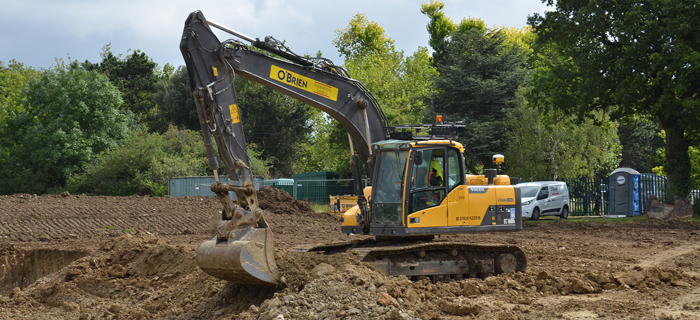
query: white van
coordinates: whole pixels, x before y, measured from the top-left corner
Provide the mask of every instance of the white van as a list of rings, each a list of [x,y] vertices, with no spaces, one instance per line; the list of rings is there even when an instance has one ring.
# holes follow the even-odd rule
[[[551,181],[541,181],[539,182],[531,182],[516,184],[520,187],[522,202],[522,217],[534,220],[538,220],[540,216],[554,215],[564,219],[568,218],[570,207],[570,200],[567,186],[565,182]]]

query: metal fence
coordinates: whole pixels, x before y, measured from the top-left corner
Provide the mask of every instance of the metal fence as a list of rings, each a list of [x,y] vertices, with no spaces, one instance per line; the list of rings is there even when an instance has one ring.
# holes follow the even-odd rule
[[[610,180],[608,176],[603,178],[579,178],[559,179],[567,184],[570,196],[570,214],[575,216],[598,215],[607,215],[610,211]],[[329,195],[354,195],[353,179],[333,179],[331,180],[299,180],[284,184],[276,180],[266,180],[264,184],[279,189],[285,190],[294,198],[300,200],[306,199],[311,202],[318,204],[330,204]],[[170,196],[191,196],[195,195],[208,196],[214,196],[209,187],[214,181],[213,177],[170,178],[169,189]],[[656,195],[659,200],[663,202],[665,198],[666,188],[666,177],[642,173],[640,179],[640,186],[642,209],[643,214],[647,213],[644,205],[651,194]],[[700,190],[696,189],[691,192],[691,203],[700,200]],[[511,177],[511,184],[526,182],[522,179]],[[363,181],[365,187],[371,184],[368,178]],[[256,181],[256,188],[263,184],[262,181]],[[228,180],[223,176],[222,183]]]
[[[334,195],[354,195],[353,179],[334,179],[332,180],[298,180],[294,182],[293,197],[296,199],[301,200],[305,199],[316,204],[329,204],[330,202],[329,196]]]
[[[269,186],[286,191],[295,199],[300,200],[306,199],[310,202],[317,204],[327,205],[331,202],[329,196],[344,195],[355,195],[352,179],[330,179],[328,180],[295,180],[293,185],[270,184]],[[367,187],[370,183],[369,179],[364,179],[364,187]]]
[[[570,194],[571,212],[572,215],[607,215],[610,211],[610,177],[603,178],[581,178],[561,179],[568,184]],[[661,202],[665,202],[667,183],[667,178],[656,174],[640,173],[640,195],[642,214],[647,214],[646,202],[651,195],[655,195]],[[692,204],[700,200],[700,190],[696,189],[691,191],[690,200]]]
[[[591,178],[583,177],[577,178],[557,179],[566,183],[569,189],[570,203],[570,215],[577,216],[583,216],[606,215],[610,213],[610,177],[603,177]],[[640,176],[640,191],[642,207],[642,213],[646,215],[646,208],[644,205],[651,194],[655,195],[662,201],[664,201],[666,190],[666,177],[653,174],[642,173]],[[693,202],[700,198],[700,190],[693,190],[691,200]],[[527,182],[520,179],[512,178],[512,183]]]
[[[572,178],[568,179],[560,179],[567,184],[569,190],[570,204],[570,215],[579,216],[602,215],[608,214],[610,210],[610,199],[609,178]]]

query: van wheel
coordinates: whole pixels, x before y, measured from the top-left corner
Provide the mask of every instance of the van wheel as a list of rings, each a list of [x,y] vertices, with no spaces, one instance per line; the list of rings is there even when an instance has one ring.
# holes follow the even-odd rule
[[[561,211],[560,218],[563,219],[567,219],[569,214],[569,210],[566,206],[562,208],[562,213]]]
[[[534,208],[532,213],[531,220],[539,220],[540,215],[539,208]]]

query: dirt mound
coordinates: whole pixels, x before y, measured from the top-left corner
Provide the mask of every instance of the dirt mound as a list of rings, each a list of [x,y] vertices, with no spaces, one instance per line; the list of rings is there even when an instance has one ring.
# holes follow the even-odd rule
[[[266,300],[261,306],[252,306],[245,312],[238,315],[237,319],[325,319],[329,318],[372,319],[441,319],[447,316],[458,316],[472,315],[487,319],[517,319],[526,314],[528,319],[546,319],[568,311],[565,307],[549,310],[535,300],[541,296],[553,299],[558,296],[582,295],[609,292],[624,292],[635,291],[645,293],[653,291],[680,289],[698,286],[700,282],[697,278],[675,270],[655,268],[644,269],[637,267],[633,269],[614,273],[577,270],[569,269],[562,273],[545,271],[538,273],[516,273],[486,278],[434,283],[429,280],[413,282],[404,277],[389,277],[357,261],[351,253],[337,255],[309,254],[294,258],[277,255],[280,267],[288,281],[288,288],[275,293],[272,299]],[[603,301],[602,305],[611,307],[606,314],[614,317],[620,304],[614,301]],[[630,315],[643,316],[632,308]],[[508,304],[512,308],[503,308]],[[600,312],[603,317],[607,312]]]
[[[286,191],[266,186],[264,186],[259,189],[257,195],[260,208],[271,214],[282,214],[299,215],[301,214],[310,215],[315,213],[308,201],[304,200],[300,201],[293,198]]]
[[[165,244],[152,234],[140,232],[133,235],[126,235],[100,243],[100,249],[87,256],[77,259],[61,270],[37,281],[25,289],[16,288],[5,298],[0,295],[0,315],[42,314],[42,318],[74,318],[77,312],[80,319],[112,318],[117,319],[160,319],[164,318],[195,319],[213,319],[218,315],[241,312],[237,308],[247,308],[249,303],[260,303],[270,295],[267,290],[239,288],[213,278],[199,270],[195,263],[193,249]],[[236,296],[244,292],[246,297],[243,307]]]

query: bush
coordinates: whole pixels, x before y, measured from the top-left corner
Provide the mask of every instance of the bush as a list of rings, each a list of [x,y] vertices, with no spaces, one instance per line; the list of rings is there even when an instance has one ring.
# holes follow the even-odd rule
[[[100,154],[95,161],[88,165],[83,173],[71,177],[66,184],[66,189],[73,194],[83,193],[93,195],[126,196],[136,194],[141,195],[164,196],[168,194],[168,184],[170,178],[179,177],[212,175],[207,163],[205,150],[200,134],[191,130],[179,130],[171,125],[164,134],[141,132],[133,132],[120,144],[112,149]],[[249,143],[248,148],[252,164],[253,174],[269,178],[269,170],[272,161],[264,161],[260,159],[260,153],[254,144]],[[226,174],[225,169],[220,169],[221,176]]]
[[[72,176],[65,187],[72,193],[84,193],[94,195],[126,196],[135,194],[144,195],[162,196],[167,195],[168,187],[168,180],[172,177],[206,175],[206,156],[198,133],[190,130],[179,130],[171,126],[165,134],[141,132],[132,132],[126,140],[116,147],[99,155],[96,161],[88,165],[83,174]]]

